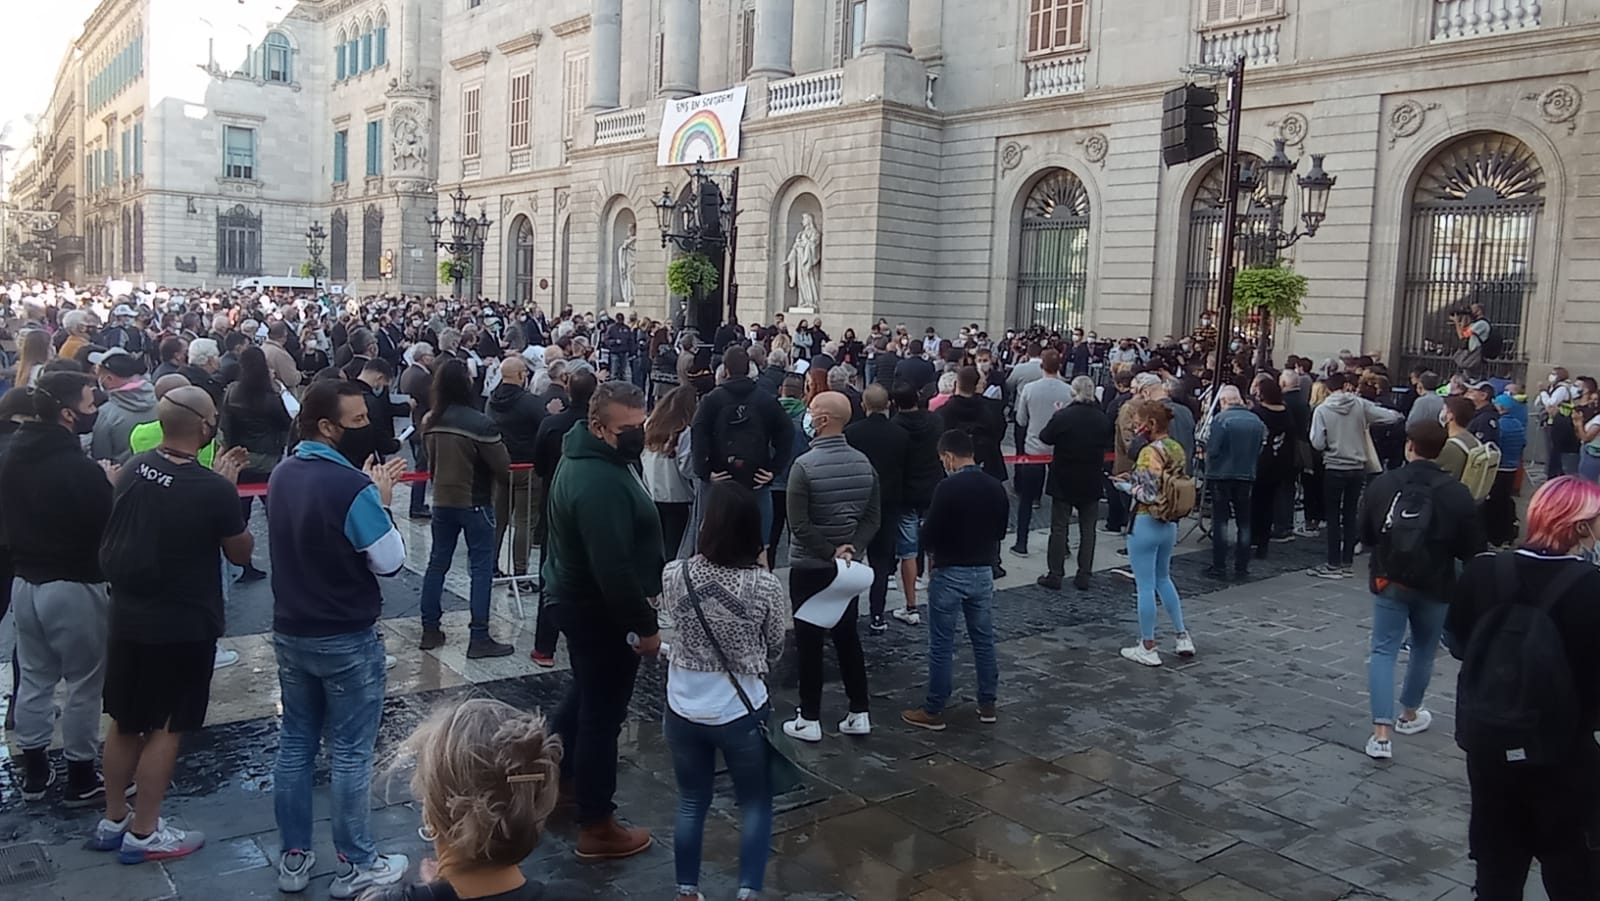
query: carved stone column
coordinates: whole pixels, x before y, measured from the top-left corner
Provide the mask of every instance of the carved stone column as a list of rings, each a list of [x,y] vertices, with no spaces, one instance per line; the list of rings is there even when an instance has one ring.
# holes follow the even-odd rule
[[[794,29],[795,0],[759,0],[756,10],[755,27],[755,43],[750,75],[774,79],[786,78],[795,74],[792,57]]]
[[[867,3],[863,54],[877,53],[901,55],[910,55],[909,35],[909,25],[910,21],[909,0],[871,0]]]
[[[831,68],[828,52],[827,34],[832,16],[830,0],[790,0],[793,4],[792,37],[792,66],[796,74],[806,74]]]
[[[620,85],[622,0],[592,0],[589,71],[590,95],[588,107],[591,111],[604,111],[620,108]]]
[[[699,94],[700,18],[700,0],[663,0],[663,77],[659,95],[666,98],[678,98]]]

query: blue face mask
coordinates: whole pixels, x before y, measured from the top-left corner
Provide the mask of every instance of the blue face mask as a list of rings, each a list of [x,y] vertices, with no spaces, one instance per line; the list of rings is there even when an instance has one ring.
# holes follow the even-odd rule
[[[812,415],[808,410],[804,415],[802,423],[802,427],[805,434],[808,439],[813,439],[816,435],[815,426]]]

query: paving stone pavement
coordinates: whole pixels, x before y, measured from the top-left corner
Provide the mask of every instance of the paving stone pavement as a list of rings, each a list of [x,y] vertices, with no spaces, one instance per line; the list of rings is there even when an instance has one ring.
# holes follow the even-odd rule
[[[1000,724],[982,727],[973,713],[971,652],[959,646],[950,730],[935,735],[902,725],[897,716],[926,689],[925,629],[894,624],[886,635],[865,634],[876,720],[872,736],[847,740],[830,727],[844,711],[841,688],[831,674],[824,701],[825,741],[799,750],[813,784],[780,800],[765,897],[815,901],[1071,899],[1075,901],[1331,901],[1344,898],[1469,901],[1472,870],[1465,848],[1468,800],[1462,756],[1451,741],[1455,663],[1441,659],[1430,695],[1436,726],[1421,736],[1397,737],[1395,761],[1375,764],[1360,751],[1368,733],[1365,680],[1370,598],[1361,579],[1325,583],[1299,572],[1318,559],[1318,542],[1277,545],[1247,584],[1226,585],[1203,579],[1204,553],[1178,557],[1173,567],[1200,656],[1147,670],[1117,656],[1135,629],[1131,581],[1100,571],[1090,591],[1008,588],[995,599],[1002,675]],[[186,860],[125,868],[80,846],[96,815],[20,804],[13,783],[0,786],[0,844],[41,843],[54,864],[53,882],[0,894],[43,901],[274,898],[276,845],[270,790],[278,722],[268,717],[214,726],[186,741],[167,811],[178,823],[207,831],[208,848]],[[526,869],[533,878],[578,880],[601,898],[666,898],[674,885],[670,845],[676,795],[661,729],[664,668],[646,663],[623,736],[618,798],[624,816],[655,831],[657,846],[634,861],[582,866],[572,856],[573,828],[556,822]],[[387,701],[379,764],[432,705],[470,693],[550,709],[561,696],[567,675],[555,672],[393,697]],[[707,830],[703,893],[719,901],[735,895],[738,830],[730,785],[722,780]],[[424,857],[415,810],[400,773],[375,787],[373,828],[382,848]],[[792,652],[774,673],[774,707],[782,713],[794,704]],[[324,897],[335,855],[320,821],[319,873],[306,897]],[[328,809],[324,786],[315,807],[324,818]]]

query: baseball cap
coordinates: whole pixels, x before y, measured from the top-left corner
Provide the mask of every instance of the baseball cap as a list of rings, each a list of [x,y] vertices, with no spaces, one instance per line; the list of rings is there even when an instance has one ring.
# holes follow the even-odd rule
[[[1480,380],[1475,382],[1468,382],[1466,385],[1466,390],[1481,391],[1493,397],[1497,392],[1492,382],[1488,380]]]
[[[106,350],[89,353],[87,359],[90,364],[101,367],[119,377],[129,377],[145,373],[144,361],[120,347],[113,347]]]
[[[135,311],[127,304],[118,304],[113,311],[113,317],[131,317],[135,316]]]

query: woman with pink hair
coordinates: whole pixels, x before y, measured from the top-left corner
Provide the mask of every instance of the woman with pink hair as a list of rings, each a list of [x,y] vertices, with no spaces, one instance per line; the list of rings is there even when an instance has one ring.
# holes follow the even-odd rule
[[[1527,512],[1527,538],[1521,550],[1477,557],[1467,565],[1447,618],[1453,653],[1464,661],[1457,692],[1456,739],[1466,752],[1471,798],[1469,847],[1477,866],[1477,897],[1486,901],[1522,898],[1531,860],[1538,859],[1550,901],[1576,901],[1600,897],[1600,760],[1596,731],[1600,723],[1600,684],[1592,654],[1600,627],[1600,571],[1587,560],[1600,540],[1600,486],[1569,475],[1548,481],[1534,494]]]

